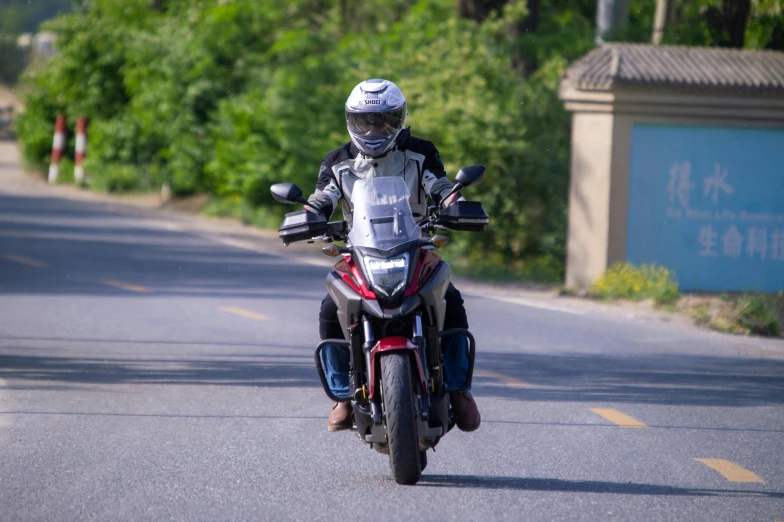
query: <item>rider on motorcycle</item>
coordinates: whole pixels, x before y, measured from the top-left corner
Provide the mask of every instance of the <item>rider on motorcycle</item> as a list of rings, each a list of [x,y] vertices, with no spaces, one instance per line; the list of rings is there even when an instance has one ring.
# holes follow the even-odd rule
[[[451,192],[453,185],[447,177],[439,153],[432,142],[412,136],[408,128],[404,128],[407,116],[406,100],[399,88],[389,80],[371,79],[358,84],[352,91],[345,105],[346,122],[351,141],[327,154],[322,162],[314,194],[309,197],[306,209],[330,217],[341,199],[344,218],[350,224],[352,220],[351,194],[355,181],[364,178],[401,175],[409,189],[411,210],[417,220],[426,214],[428,196],[438,205]],[[464,431],[474,431],[480,426],[480,415],[473,397],[468,391],[451,395],[450,399],[458,428]],[[445,294],[446,308],[444,329],[469,328],[462,297],[457,289],[450,283]],[[337,317],[337,307],[328,294],[322,302],[319,318],[321,339],[345,338]],[[351,402],[334,402],[328,421],[328,431],[337,431],[351,428]],[[450,204],[462,198],[458,192],[442,203]]]

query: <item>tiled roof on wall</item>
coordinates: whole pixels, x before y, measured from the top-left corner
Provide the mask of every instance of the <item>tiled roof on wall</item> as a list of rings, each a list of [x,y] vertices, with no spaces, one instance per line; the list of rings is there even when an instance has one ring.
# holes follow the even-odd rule
[[[633,44],[606,44],[591,52],[576,62],[567,70],[565,78],[580,90],[607,90],[617,87],[627,87],[725,92],[745,91],[750,93],[784,95],[784,52],[738,50],[732,49],[660,46]]]

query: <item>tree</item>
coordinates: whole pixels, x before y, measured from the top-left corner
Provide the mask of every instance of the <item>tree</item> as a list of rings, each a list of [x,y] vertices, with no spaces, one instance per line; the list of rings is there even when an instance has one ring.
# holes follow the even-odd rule
[[[709,27],[715,45],[723,47],[743,48],[745,43],[745,35],[751,9],[751,0],[723,0],[720,9],[716,7],[712,6],[708,8],[703,16]]]

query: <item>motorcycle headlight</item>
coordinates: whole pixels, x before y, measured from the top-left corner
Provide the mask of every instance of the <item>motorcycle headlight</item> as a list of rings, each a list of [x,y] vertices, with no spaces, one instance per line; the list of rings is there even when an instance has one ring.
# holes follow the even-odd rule
[[[401,256],[389,259],[377,258],[365,255],[364,260],[366,271],[370,278],[372,286],[385,297],[390,297],[396,294],[405,288],[408,272],[408,253]]]

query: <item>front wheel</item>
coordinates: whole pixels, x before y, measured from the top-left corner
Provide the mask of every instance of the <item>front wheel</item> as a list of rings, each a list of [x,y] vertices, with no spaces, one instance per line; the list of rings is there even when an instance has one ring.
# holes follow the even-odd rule
[[[414,395],[411,376],[410,359],[408,354],[400,352],[390,352],[381,358],[382,389],[388,441],[390,465],[394,479],[399,484],[415,484],[421,477],[421,466],[416,415],[414,405]]]

